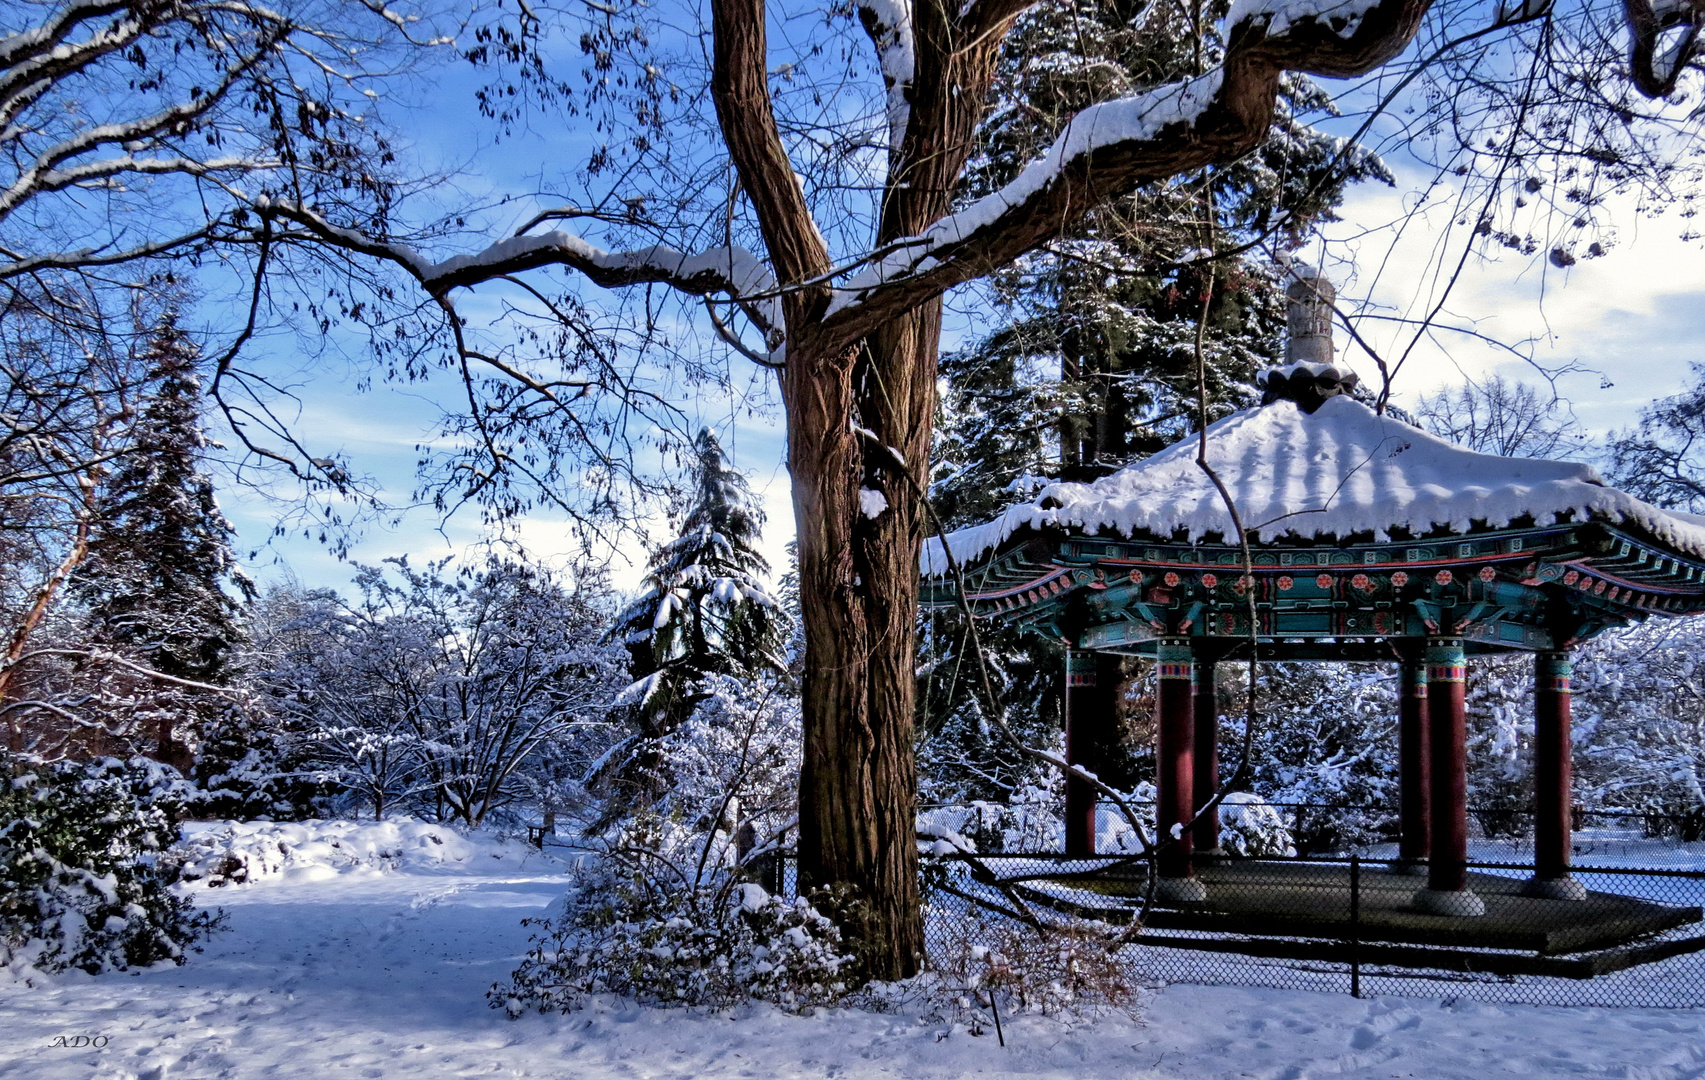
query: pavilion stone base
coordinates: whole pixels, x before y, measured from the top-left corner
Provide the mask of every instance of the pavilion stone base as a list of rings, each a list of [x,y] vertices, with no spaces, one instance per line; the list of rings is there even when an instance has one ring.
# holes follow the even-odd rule
[[[1532,898],[1571,901],[1585,901],[1588,897],[1588,892],[1582,884],[1570,876],[1547,878],[1532,878],[1523,884],[1520,891],[1522,895]]]
[[[1164,904],[1199,903],[1207,900],[1207,891],[1202,882],[1196,877],[1161,877],[1156,884],[1155,899]]]
[[[1389,864],[1388,872],[1394,875],[1415,877],[1427,875],[1429,871],[1428,862],[1424,859],[1400,859]]]
[[[1417,910],[1431,914],[1458,917],[1477,917],[1486,914],[1486,907],[1482,899],[1471,890],[1438,890],[1423,888],[1414,894],[1412,904]]]

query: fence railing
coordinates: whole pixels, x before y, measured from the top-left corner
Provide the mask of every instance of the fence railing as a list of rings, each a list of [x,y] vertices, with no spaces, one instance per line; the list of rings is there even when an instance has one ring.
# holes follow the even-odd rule
[[[1377,846],[1397,841],[1400,815],[1396,806],[1308,802],[1273,802],[1262,804],[1278,814],[1300,855],[1378,854]],[[1681,813],[1637,809],[1576,807],[1571,818],[1575,832],[1612,834],[1578,838],[1584,854],[1600,849],[1614,852],[1627,847],[1629,841],[1641,838],[1691,844],[1705,839],[1705,808]],[[1480,806],[1468,809],[1472,840],[1486,855],[1496,851],[1512,854],[1531,849],[1534,812],[1522,806]],[[919,808],[924,813],[962,814],[968,836],[972,834],[983,851],[1000,850],[1002,821],[1015,809],[994,803],[930,804]],[[1117,820],[1121,813],[1110,802],[1097,804],[1097,817],[1106,824]],[[1139,799],[1129,804],[1140,810],[1149,809],[1149,804]],[[1036,847],[1038,838],[1030,835],[1025,847]],[[1033,807],[1030,812],[1048,813],[1051,808]]]
[[[1146,860],[1129,854],[1077,859],[1050,851],[924,857],[926,943],[935,964],[950,960],[954,952],[977,948],[999,952],[1018,936],[1073,932],[1087,922],[1124,931],[1128,941],[1116,955],[1132,977],[1152,984],[1229,985],[1372,995],[1477,999],[1490,1002],[1599,1007],[1705,1008],[1705,869],[1630,865],[1576,864],[1571,874],[1588,892],[1585,900],[1559,900],[1523,895],[1535,868],[1521,861],[1470,860],[1469,886],[1487,908],[1482,916],[1432,915],[1415,907],[1415,895],[1428,882],[1423,869],[1359,855],[1334,857],[1239,858],[1197,856],[1204,900],[1169,903],[1158,897],[1135,927],[1150,885]],[[792,894],[797,888],[792,859],[777,860],[766,874],[771,891]]]
[[[1475,917],[1437,916],[1418,909],[1413,899],[1427,879],[1388,859],[1347,858],[1199,859],[1198,874],[1206,895],[1200,902],[1154,903],[1118,955],[1134,976],[1154,983],[1258,986],[1370,994],[1454,997],[1533,1004],[1705,1008],[1705,871],[1618,866],[1577,867],[1573,873],[1589,892],[1584,900],[1555,900],[1523,895],[1534,868],[1515,862],[1470,862],[1468,881],[1487,911]],[[998,950],[1016,934],[1060,933],[1083,919],[1124,927],[1134,922],[1149,888],[1147,862],[1133,857],[1070,858],[1054,853],[1002,853],[975,857],[956,855],[927,860],[927,940],[932,953],[975,947]]]

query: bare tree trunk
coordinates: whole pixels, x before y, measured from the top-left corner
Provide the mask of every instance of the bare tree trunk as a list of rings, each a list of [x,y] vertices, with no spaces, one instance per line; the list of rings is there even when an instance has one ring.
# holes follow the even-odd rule
[[[885,492],[890,508],[873,519],[863,513],[859,489],[866,484],[866,449],[851,424],[855,416],[854,371],[867,368],[845,356],[813,363],[794,351],[782,382],[789,420],[789,460],[798,533],[800,585],[807,658],[803,691],[804,749],[800,796],[800,875],[805,886],[842,885],[848,890],[847,926],[869,977],[894,980],[916,974],[923,950],[914,831],[916,778],[913,760],[913,616],[916,598],[917,508],[909,493]]]

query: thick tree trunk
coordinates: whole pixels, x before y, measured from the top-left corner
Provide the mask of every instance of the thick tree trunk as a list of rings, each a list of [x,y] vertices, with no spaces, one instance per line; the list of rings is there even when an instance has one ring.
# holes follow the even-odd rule
[[[805,740],[800,803],[800,868],[804,881],[848,885],[862,909],[861,935],[870,977],[893,980],[916,973],[924,949],[915,842],[915,639],[919,548],[929,517],[918,496],[927,483],[942,309],[938,296],[883,322],[849,353],[828,362],[811,350],[799,299],[789,309],[789,353],[783,381],[799,542],[801,601],[806,625]],[[911,98],[912,117],[884,196],[878,243],[918,233],[948,210],[992,74],[999,33],[956,44],[945,8],[915,7],[913,32],[947,63],[917,66]],[[861,503],[860,487],[880,493],[887,508],[870,517]]]
[[[831,311],[829,286],[835,267],[793,169],[769,100],[764,0],[712,0],[712,91],[726,144],[762,232],[780,295],[787,348],[781,382],[787,417],[806,646],[799,849],[803,884],[845,887],[852,906],[842,915],[873,978],[900,978],[916,971],[923,947],[914,837],[913,709],[917,557],[926,515],[917,495],[926,480],[944,290],[987,273],[1055,235],[1096,202],[1155,179],[1245,154],[1268,132],[1281,71],[1289,65],[1327,75],[1359,73],[1396,52],[1412,33],[1427,0],[1385,0],[1346,41],[1330,28],[1313,26],[1270,41],[1254,19],[1241,23],[1216,104],[1176,140],[1133,138],[1079,157],[1015,207],[935,250],[946,252],[863,292],[856,302]],[[906,131],[891,157],[876,244],[921,234],[947,212],[982,115],[1002,40],[1029,0],[980,0],[975,5],[911,5],[912,53]],[[629,281],[660,280],[642,267]]]
[[[922,395],[913,379],[886,400],[896,408],[879,410],[852,382],[874,378],[869,365],[851,357],[817,359],[792,350],[782,384],[789,422],[789,460],[797,525],[801,607],[805,626],[804,747],[800,794],[799,867],[803,886],[845,888],[844,926],[854,935],[867,977],[899,979],[916,973],[924,950],[914,837],[916,778],[913,752],[915,619],[921,506],[884,447],[903,453],[915,480],[922,476],[928,428],[914,421],[920,407],[926,417],[933,404],[912,399],[933,393],[935,336],[925,318],[896,334],[895,349],[930,371]],[[882,492],[888,508],[871,518],[861,503],[860,487]],[[855,421],[884,441],[876,447],[853,429]]]

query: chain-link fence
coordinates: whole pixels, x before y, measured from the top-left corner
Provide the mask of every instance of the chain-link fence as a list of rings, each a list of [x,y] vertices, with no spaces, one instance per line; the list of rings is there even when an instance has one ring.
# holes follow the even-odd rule
[[[1644,865],[1705,868],[1705,809],[1683,812],[1575,808],[1572,816],[1575,852],[1579,858],[1637,859]],[[1394,855],[1400,821],[1397,807],[1320,802],[1259,802],[1260,809],[1284,830],[1286,842],[1302,856]],[[1058,831],[1058,806],[1018,807],[988,802],[927,804],[919,809],[926,818],[946,824],[976,842],[980,851],[1047,848],[1058,841],[1043,839]],[[1533,851],[1533,815],[1531,809],[1518,805],[1469,808],[1470,857],[1489,862],[1529,860]],[[1096,810],[1101,832],[1118,829],[1123,816],[1117,807],[1103,803]],[[1127,804],[1142,814],[1152,815],[1152,803],[1136,798]],[[1243,808],[1228,804],[1221,818],[1228,818]]]
[[[1080,933],[1087,924],[1124,939],[1116,955],[1131,978],[1149,984],[1233,985],[1355,994],[1465,998],[1494,1002],[1597,1007],[1705,1008],[1705,870],[1646,866],[1576,865],[1571,873],[1584,895],[1574,899],[1529,895],[1534,867],[1516,862],[1470,861],[1468,887],[1485,911],[1476,915],[1439,915],[1417,905],[1417,893],[1427,886],[1426,869],[1378,858],[1239,858],[1196,856],[1194,887],[1150,881],[1148,861],[1133,855],[1081,858],[1052,853],[1003,853],[985,855],[947,854],[925,857],[926,939],[933,963],[950,964],[975,950],[1029,950],[1042,938]],[[794,892],[792,859],[774,863],[766,883],[773,891]]]
[[[1415,903],[1428,878],[1391,860],[1359,858],[1197,859],[1195,886],[1159,881],[1152,897],[1147,861],[1131,857],[1081,859],[1052,854],[1003,853],[996,855],[948,855],[926,859],[928,945],[934,954],[979,947],[998,950],[1016,934],[1055,934],[1085,919],[1131,930],[1118,955],[1134,976],[1152,982],[1292,988],[1374,995],[1440,996],[1535,1004],[1705,1008],[1705,871],[1619,866],[1576,867],[1574,874],[1585,895],[1571,900],[1528,895],[1532,867],[1509,862],[1471,862],[1468,883],[1484,912],[1473,916],[1431,914]]]

